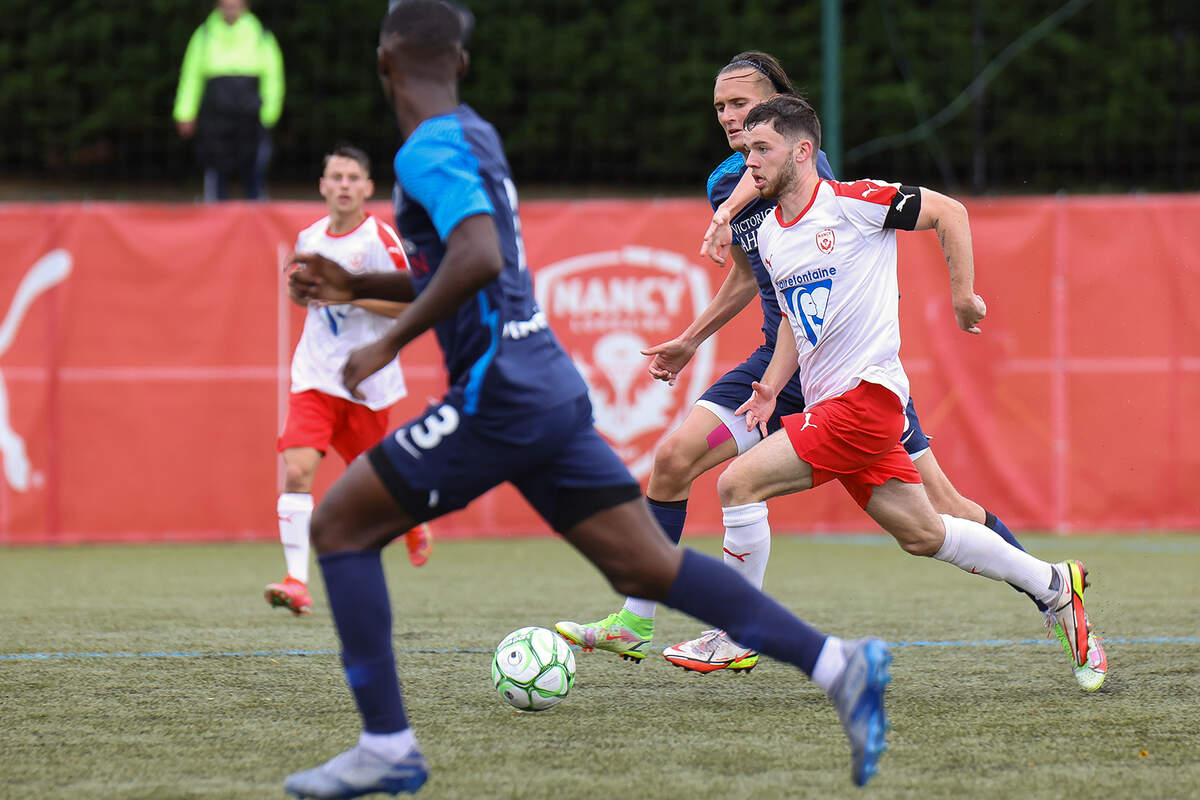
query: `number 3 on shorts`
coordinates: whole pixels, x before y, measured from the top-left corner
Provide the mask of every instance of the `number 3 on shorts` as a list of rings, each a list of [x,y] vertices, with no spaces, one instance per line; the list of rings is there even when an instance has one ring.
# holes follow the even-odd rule
[[[429,450],[440,444],[443,438],[454,432],[458,427],[460,418],[456,409],[450,405],[443,405],[423,420],[415,423],[407,428],[407,433],[413,444],[424,450]]]

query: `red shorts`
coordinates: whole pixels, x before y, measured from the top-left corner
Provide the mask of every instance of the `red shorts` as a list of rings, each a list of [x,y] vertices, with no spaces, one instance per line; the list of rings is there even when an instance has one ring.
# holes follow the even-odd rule
[[[905,423],[905,412],[897,395],[881,385],[864,381],[842,395],[823,401],[805,412],[782,417],[782,424],[797,455],[812,467],[814,487],[837,478],[861,507],[866,508],[874,488],[893,478],[909,483],[921,483],[921,478],[909,455],[900,443]]]
[[[388,409],[374,411],[364,405],[314,390],[290,394],[286,423],[277,445],[279,452],[295,447],[311,447],[325,453],[331,445],[347,464],[360,454],[379,442],[387,432]]]

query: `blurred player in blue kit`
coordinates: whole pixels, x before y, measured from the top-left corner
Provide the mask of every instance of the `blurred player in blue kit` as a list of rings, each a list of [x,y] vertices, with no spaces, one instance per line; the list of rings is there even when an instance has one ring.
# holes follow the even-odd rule
[[[632,475],[593,428],[586,386],[536,306],[520,233],[516,193],[498,133],[458,98],[457,83],[467,70],[461,15],[440,0],[410,0],[395,6],[382,23],[378,72],[405,141],[395,157],[398,231],[412,244],[411,272],[350,274],[319,254],[295,254],[292,288],[302,296],[336,303],[369,297],[411,303],[381,340],[350,355],[342,374],[352,394],[366,377],[392,361],[407,343],[432,326],[443,352],[450,387],[443,398],[351,464],[317,508],[310,528],[342,649],[344,672],[364,723],[358,743],[324,764],[288,777],[284,789],[299,797],[348,798],[375,792],[415,792],[427,779],[428,767],[406,718],[391,645],[392,618],[380,549],[418,523],[458,510],[501,482],[511,482],[551,526],[593,563],[619,592],[663,602],[727,631],[738,641],[801,669],[829,694],[851,743],[853,780],[861,786],[875,773],[886,726],[883,698],[890,655],[879,639],[844,641],[813,629],[716,559],[674,547],[655,522]]]
[[[726,236],[711,253],[724,264],[732,260],[727,277],[711,303],[681,335],[643,351],[652,358],[648,368],[652,377],[673,383],[703,342],[759,296],[763,315],[763,343],[745,360],[704,392],[682,424],[658,445],[646,493],[650,509],[665,532],[676,542],[681,539],[691,485],[700,475],[757,445],[764,437],[757,427],[748,430],[744,417],[734,411],[753,394],[752,385],[761,380],[773,353],[781,314],[774,285],[758,251],[758,231],[762,220],[776,208],[776,200],[760,197],[747,174],[743,122],[753,107],[775,95],[797,95],[792,83],[778,60],[765,52],[749,51],[735,55],[716,75],[713,98],[717,119],[734,153],[714,170],[707,181],[708,197],[715,212],[709,238],[720,229]],[[1024,549],[1000,519],[957,491],[940,467],[909,398],[902,443],[921,476],[925,491],[936,511],[983,524],[1018,549]],[[594,623],[558,622],[559,633],[584,648],[610,651],[634,662],[644,658],[651,644],[656,603],[641,597],[627,597],[622,609]],[[770,550],[770,532],[765,501],[724,509],[724,561],[761,589]],[[742,672],[755,667],[759,653],[722,630],[711,630],[692,640],[664,648],[663,657],[679,667],[705,673],[723,669]],[[804,411],[806,403],[797,372],[784,386],[766,428],[769,433],[781,429],[781,417]],[[1089,691],[1099,687],[1108,665],[1097,637],[1088,635],[1090,661],[1075,668],[1076,680]],[[908,552],[936,552],[938,543],[914,539],[900,543]],[[834,179],[824,151],[818,151],[814,166],[820,179]],[[1061,636],[1062,627],[1053,613],[1044,617],[1052,633]],[[1046,605],[1031,597],[1040,612],[1046,613]]]

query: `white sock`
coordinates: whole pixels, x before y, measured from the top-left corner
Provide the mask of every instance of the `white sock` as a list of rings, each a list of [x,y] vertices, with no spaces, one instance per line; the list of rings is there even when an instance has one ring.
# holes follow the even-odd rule
[[[289,575],[306,584],[308,580],[309,554],[309,527],[314,505],[311,493],[282,493],[278,500],[277,511],[281,541],[283,545],[287,571]]]
[[[415,735],[410,727],[402,731],[385,734],[375,734],[362,731],[359,738],[359,745],[377,754],[390,761],[401,761],[416,745]]]
[[[980,523],[943,514],[941,518],[945,528],[945,540],[934,558],[954,565],[965,571],[1013,584],[1047,604],[1055,600],[1059,592],[1048,589],[1053,571],[1052,565],[1012,546]]]
[[[724,562],[737,571],[753,585],[761,590],[770,550],[770,532],[765,501],[722,508],[725,535],[723,543]]]
[[[656,601],[632,597],[627,597],[624,604],[623,609],[632,613],[640,617],[654,619],[657,604]]]
[[[837,637],[832,635],[828,636],[818,657],[811,677],[814,682],[828,694],[832,687],[845,668],[846,664],[846,659],[842,645],[842,640]]]
[[[770,551],[770,531],[765,502],[754,503],[723,508],[723,522],[726,528],[723,544],[724,562],[737,571],[750,583],[761,590]],[[628,596],[623,608],[639,616],[653,618],[656,602]]]

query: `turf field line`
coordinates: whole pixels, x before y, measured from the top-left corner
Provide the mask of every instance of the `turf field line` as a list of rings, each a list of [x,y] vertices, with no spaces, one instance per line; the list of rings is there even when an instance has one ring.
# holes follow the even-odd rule
[[[1124,540],[1117,538],[1098,537],[1087,539],[1080,539],[1072,537],[1040,538],[1031,545],[1035,550],[1047,550],[1085,552],[1129,552],[1156,555],[1189,555],[1200,554],[1200,542],[1191,537],[1184,541],[1152,541]],[[893,537],[881,534],[819,534],[802,538],[825,544],[841,544],[859,547],[896,547]]]
[[[1058,640],[1043,637],[1018,640],[958,640],[925,641],[921,640],[888,642],[887,646],[892,648],[907,647],[972,647],[991,646],[1036,645],[1046,644],[1062,647]],[[1186,643],[1200,643],[1200,637],[1155,637],[1135,638],[1100,636],[1096,638],[1106,644],[1113,643],[1131,644]]]
[[[0,654],[0,661],[44,661],[77,659],[166,658],[259,657],[339,655],[339,650],[317,650],[241,651],[209,652],[195,651],[134,653],[128,652],[88,653],[28,653]],[[1060,647],[1059,641],[1043,638],[1032,638],[1017,640],[990,639],[986,640],[922,640],[887,642],[889,648],[919,647],[981,647],[1027,645],[1046,645]],[[1102,642],[1125,644],[1200,644],[1200,637],[1147,637],[1137,638],[1115,637],[1102,637]],[[396,655],[486,654],[494,651],[488,648],[406,648],[395,650]],[[652,647],[648,649],[662,651],[664,647]]]
[[[63,653],[34,653],[0,654],[0,661],[9,660],[52,660],[114,658],[191,658],[214,657],[262,657],[285,656],[336,655],[340,652],[333,650],[288,650],[284,651],[239,651],[217,652],[185,651],[173,652],[145,652],[141,653],[125,652]],[[467,652],[469,651],[448,649],[440,652]]]

